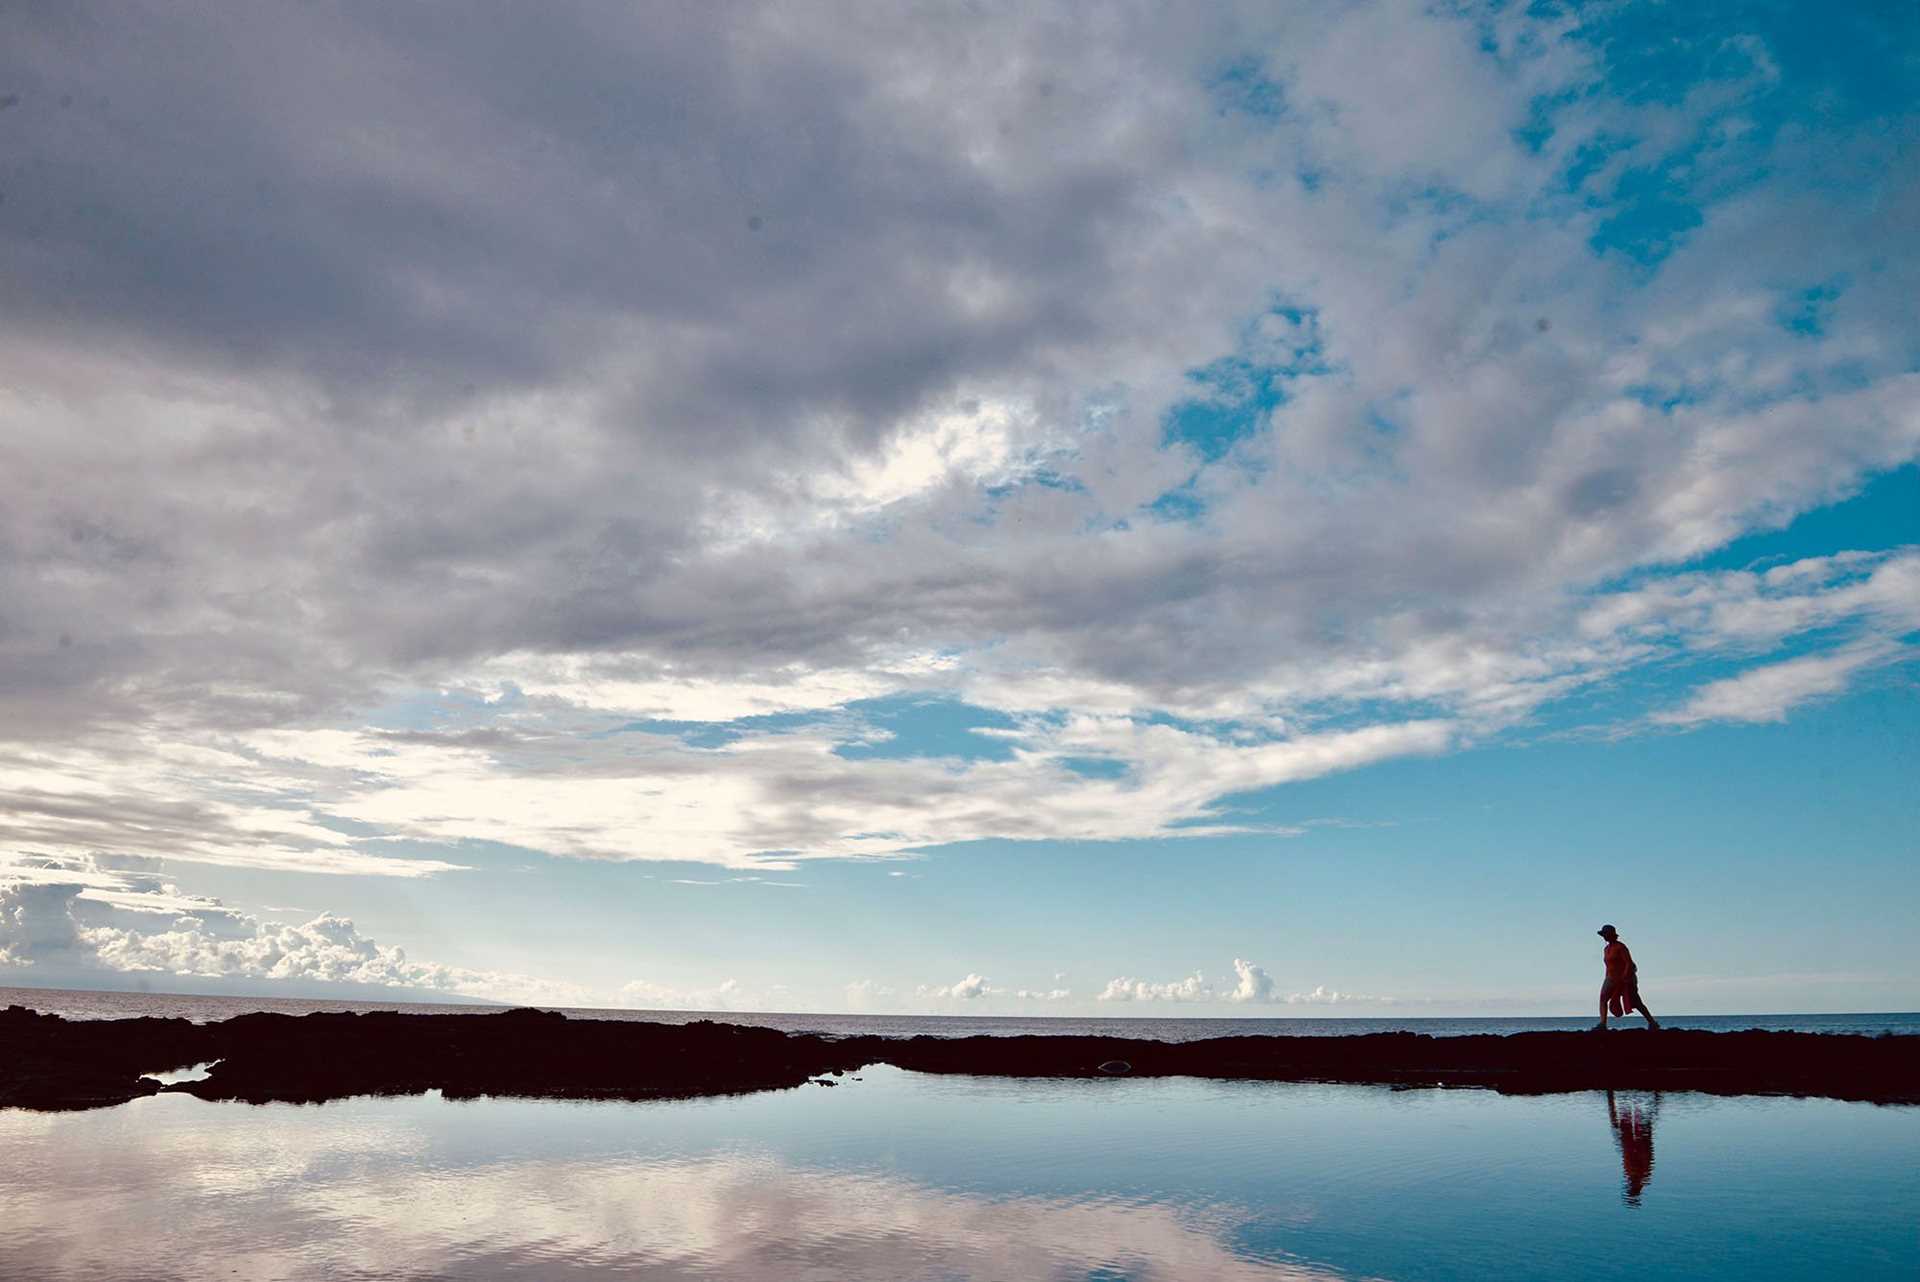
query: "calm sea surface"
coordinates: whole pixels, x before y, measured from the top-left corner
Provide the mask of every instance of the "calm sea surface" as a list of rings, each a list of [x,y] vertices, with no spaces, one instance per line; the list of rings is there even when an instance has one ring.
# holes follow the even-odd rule
[[[1175,1042],[1229,1035],[1334,1035],[1407,1030],[1435,1035],[1498,1034],[1533,1031],[1577,1031],[1591,1026],[1595,1016],[1474,1018],[1122,1018],[846,1015],[714,1011],[553,1008],[583,1018],[683,1023],[704,1019],[798,1031],[844,1035],[949,1036],[1038,1034],[1119,1036]],[[297,1015],[311,1012],[397,1010],[423,1013],[484,1014],[502,1009],[491,1005],[340,1001],[0,987],[0,1007],[15,1004],[76,1019],[156,1016],[207,1022],[253,1011],[273,1011]],[[1920,1013],[1663,1016],[1661,1022],[1675,1027],[1727,1031],[1757,1029],[1819,1032],[1920,1034]],[[1619,1022],[1628,1029],[1642,1025],[1637,1016]]]

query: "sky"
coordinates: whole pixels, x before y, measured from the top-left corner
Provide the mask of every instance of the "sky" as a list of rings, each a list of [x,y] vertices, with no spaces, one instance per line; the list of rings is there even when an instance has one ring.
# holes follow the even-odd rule
[[[1592,1010],[1602,921],[1619,925],[1656,1013],[1920,1009],[1920,10],[1902,3],[499,6],[462,18],[426,6],[14,5],[0,47],[0,984],[494,1000],[646,1008],[1090,1015],[1550,1015]]]

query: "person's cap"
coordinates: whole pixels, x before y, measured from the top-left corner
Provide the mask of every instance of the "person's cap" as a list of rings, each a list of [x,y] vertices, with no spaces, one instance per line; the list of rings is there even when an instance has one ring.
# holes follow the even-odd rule
[[[1612,924],[1604,924],[1596,933],[1603,937],[1611,936],[1617,934],[1617,932]]]

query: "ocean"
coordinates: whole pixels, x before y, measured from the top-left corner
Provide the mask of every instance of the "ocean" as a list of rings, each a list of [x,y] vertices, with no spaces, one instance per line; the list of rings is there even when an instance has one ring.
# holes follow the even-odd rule
[[[679,1023],[708,1020],[838,1036],[946,1037],[1038,1035],[1110,1036],[1175,1042],[1239,1035],[1316,1036],[1405,1031],[1441,1036],[1580,1030],[1591,1026],[1595,1016],[1439,1018],[1281,1017],[1239,1018],[1110,1018],[776,1013],[721,1010],[649,1010],[551,1007],[570,1017]],[[73,1019],[109,1019],[147,1016],[208,1022],[256,1011],[283,1013],[397,1011],[459,1015],[485,1014],[506,1008],[497,1005],[346,1001],[0,987],[0,1007],[16,1004]],[[1714,1031],[1764,1030],[1833,1033],[1920,1035],[1920,1012],[1895,1013],[1700,1015],[1661,1016],[1663,1025]],[[1642,1026],[1638,1016],[1616,1022],[1625,1029]]]

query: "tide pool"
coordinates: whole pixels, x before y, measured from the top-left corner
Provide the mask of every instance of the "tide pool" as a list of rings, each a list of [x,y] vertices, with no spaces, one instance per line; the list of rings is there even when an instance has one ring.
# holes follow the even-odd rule
[[[1809,1100],[1635,1093],[1508,1097],[1477,1091],[1164,1080],[1046,1081],[932,1077],[878,1067],[836,1085],[721,1099],[648,1103],[360,1098],[315,1106],[215,1104],[169,1095],[82,1114],[0,1113],[0,1278],[421,1278],[1060,1279],[1911,1278],[1920,1272],[1920,1109]]]

